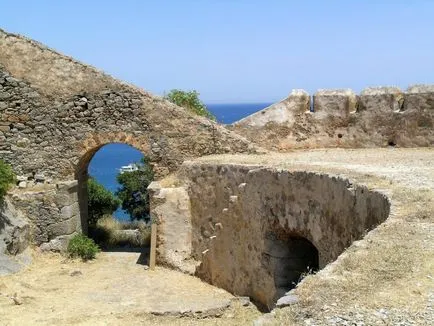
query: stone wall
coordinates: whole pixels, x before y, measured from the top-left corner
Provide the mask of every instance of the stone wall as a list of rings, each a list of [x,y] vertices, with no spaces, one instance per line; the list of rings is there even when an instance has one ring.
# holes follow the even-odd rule
[[[233,124],[229,128],[246,137],[256,143],[271,150],[286,151],[297,148],[344,147],[348,148],[393,146],[408,147],[434,146],[434,86],[418,85],[409,87],[404,93],[398,87],[379,87],[367,88],[357,95],[349,89],[341,90],[319,90],[311,100],[307,92],[300,90],[293,91],[289,97]]]
[[[96,151],[105,144],[117,142],[130,144],[149,156],[157,172],[163,175],[176,168],[184,159],[209,154],[231,152],[246,152],[254,150],[253,146],[246,140],[208,120],[194,115],[186,110],[128,84],[121,82],[91,67],[64,56],[36,42],[0,30],[0,151],[2,159],[13,165],[16,173],[25,175],[44,174],[47,178],[74,179],[77,173],[77,166],[85,165]]]
[[[30,223],[30,238],[33,244],[38,245],[42,244],[41,249],[48,250],[63,251],[66,247],[69,238],[77,232],[82,231],[78,197],[78,183],[75,179],[74,181],[59,182],[56,184],[39,184],[23,189],[15,189],[9,195],[11,202],[17,211],[22,212]]]
[[[140,89],[117,80],[97,70],[58,53],[37,42],[0,30],[0,158],[10,164],[19,177],[21,187],[28,188],[28,194],[23,194],[15,204],[33,221],[33,242],[49,241],[58,236],[66,236],[85,227],[87,206],[86,195],[87,166],[95,152],[107,143],[125,143],[133,146],[149,157],[155,173],[159,178],[176,169],[185,159],[210,154],[236,152],[251,152],[256,150],[250,142],[213,122],[195,115],[188,111]],[[76,203],[69,204],[76,215],[65,217],[63,211],[70,209],[57,204],[55,199],[63,196],[61,187],[34,191],[30,184],[58,185],[62,182],[78,182],[75,189],[81,210],[77,213]]]
[[[208,282],[223,288],[237,295],[248,296],[269,308],[298,281],[302,273],[321,268],[338,257],[352,242],[363,237],[366,232],[385,220],[388,216],[390,204],[385,196],[361,186],[357,186],[344,179],[315,173],[282,171],[254,166],[196,163],[183,163],[179,175],[189,196],[190,211],[168,217],[179,200],[165,196],[161,201],[161,189],[157,198],[152,200],[152,216],[158,220],[159,245],[177,236],[177,228],[185,228],[185,223],[191,222],[191,235],[182,239],[191,241],[191,257],[181,256],[179,261],[192,260],[201,263],[195,273]],[[157,260],[161,263],[177,261],[160,251]],[[172,229],[170,234],[165,227],[169,222]]]

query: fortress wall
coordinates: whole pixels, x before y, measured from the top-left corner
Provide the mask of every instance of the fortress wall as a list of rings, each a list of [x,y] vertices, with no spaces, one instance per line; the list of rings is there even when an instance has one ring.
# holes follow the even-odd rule
[[[186,223],[190,225],[189,233],[180,232],[181,238],[191,242],[186,252],[181,250],[179,262],[186,260],[185,253],[190,252],[191,258],[202,263],[196,268],[196,274],[206,281],[238,295],[248,296],[269,308],[297,282],[302,272],[307,271],[307,267],[320,268],[333,261],[354,241],[363,237],[366,232],[388,218],[390,204],[385,196],[361,186],[351,184],[348,180],[316,173],[283,171],[255,166],[197,163],[185,162],[181,168],[180,175],[187,190],[190,204],[187,212],[168,208],[181,202],[175,197],[166,196],[161,190],[151,202],[152,216],[158,220],[159,241],[163,244],[171,242],[170,238],[184,229]],[[159,251],[158,261],[177,267],[173,257],[174,251]],[[166,231],[168,223],[173,228],[171,232]],[[315,252],[318,258],[315,267]]]
[[[434,132],[432,127],[434,123],[434,86],[418,85],[409,87],[404,93],[398,87],[373,87],[365,89],[358,96],[352,90],[319,90],[313,97],[313,112],[306,110],[296,115],[296,111],[286,112],[284,116],[272,117],[267,121],[267,111],[274,112],[276,108],[291,100],[292,96],[260,112],[234,123],[229,128],[268,149],[282,151],[299,148],[344,147],[348,148],[396,146],[405,147],[422,147],[434,145]]]
[[[52,98],[67,98],[80,93],[85,92],[93,93],[108,89],[119,91],[125,83],[121,83],[114,78],[90,66],[85,65],[70,57],[63,55],[48,47],[36,41],[23,36],[9,33],[0,29],[0,63],[6,67],[11,75],[19,79],[24,79],[34,87],[41,93]]]

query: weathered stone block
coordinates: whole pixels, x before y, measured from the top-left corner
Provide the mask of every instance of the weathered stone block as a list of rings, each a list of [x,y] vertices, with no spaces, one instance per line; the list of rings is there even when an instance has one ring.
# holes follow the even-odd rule
[[[58,182],[56,186],[58,190],[57,191],[55,199],[55,202],[58,207],[63,207],[72,205],[78,201],[78,184],[77,180],[72,180],[74,181],[67,181],[59,183]]]
[[[157,242],[157,261],[164,264],[183,270],[190,272],[194,272],[194,267],[193,269],[183,261],[191,257],[191,230],[190,203],[187,191],[184,187],[168,188],[162,188],[158,182],[152,182],[148,188],[151,192],[150,197],[151,205],[151,219],[158,221]]]
[[[299,300],[297,296],[293,294],[289,294],[284,296],[277,300],[276,307],[281,308],[292,305],[298,303]]]
[[[14,255],[21,253],[28,247],[30,239],[30,226],[21,212],[16,209],[9,200],[6,200],[2,203],[0,203],[0,250],[4,247],[7,253]]]
[[[427,111],[433,113],[434,109],[434,85],[415,85],[409,87],[404,95],[405,100],[404,111],[417,111],[421,112],[426,110]]]
[[[9,125],[0,125],[0,131],[2,132],[6,132],[10,131],[10,129]]]
[[[69,219],[64,221],[52,224],[47,227],[49,237],[52,238],[59,236],[65,235],[69,235],[77,231],[78,219],[77,217],[73,217]]]
[[[328,90],[320,89],[314,94],[313,99],[314,116],[317,118],[324,118],[329,116],[343,118],[347,118],[351,112],[355,111],[357,99],[355,94],[352,90],[348,89],[344,89]]]
[[[74,234],[69,235],[59,236],[51,240],[40,245],[40,248],[42,251],[65,252],[67,249],[68,244],[70,240]]]
[[[398,112],[402,110],[404,102],[404,97],[402,91],[397,87],[371,87],[363,90],[360,95],[358,105],[357,112],[369,111],[373,113],[385,112],[387,113]]]
[[[79,216],[80,211],[78,202],[76,202],[68,206],[64,206],[60,211],[60,215],[62,220],[66,220],[72,218],[70,217]]]
[[[14,225],[10,232],[10,236],[6,243],[7,252],[12,255],[16,255],[24,251],[28,247],[30,240],[30,225],[26,222],[22,221],[18,225]]]

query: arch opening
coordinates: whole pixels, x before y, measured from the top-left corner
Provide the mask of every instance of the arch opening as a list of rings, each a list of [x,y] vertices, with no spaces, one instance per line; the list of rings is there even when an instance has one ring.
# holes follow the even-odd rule
[[[95,240],[103,250],[114,251],[135,251],[144,253],[142,260],[147,261],[149,254],[150,229],[149,198],[147,187],[153,179],[153,171],[149,159],[138,149],[124,143],[108,143],[91,149],[82,157],[77,167],[76,176],[78,183],[78,203],[79,201],[81,231]],[[102,190],[104,199],[99,200]],[[97,190],[98,196],[94,195]]]

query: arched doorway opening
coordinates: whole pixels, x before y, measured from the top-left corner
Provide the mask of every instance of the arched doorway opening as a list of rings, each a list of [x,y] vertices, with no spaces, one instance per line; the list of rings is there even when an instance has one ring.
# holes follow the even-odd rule
[[[103,249],[109,251],[139,251],[145,253],[143,259],[147,259],[150,237],[149,197],[146,188],[153,179],[153,172],[149,160],[137,149],[129,145],[121,143],[108,143],[90,150],[82,157],[77,168],[78,192],[82,232],[92,238]]]
[[[271,274],[274,278],[275,292],[274,300],[276,301],[286,293],[295,287],[302,279],[305,275],[318,271],[319,267],[319,254],[317,248],[307,239],[297,234],[282,232],[270,232],[266,234],[265,243],[265,257],[268,262],[269,270]]]

